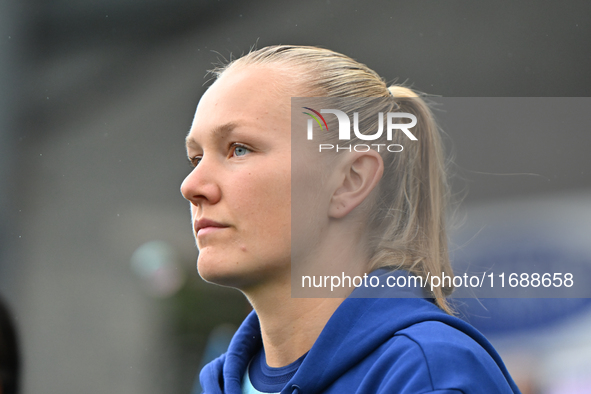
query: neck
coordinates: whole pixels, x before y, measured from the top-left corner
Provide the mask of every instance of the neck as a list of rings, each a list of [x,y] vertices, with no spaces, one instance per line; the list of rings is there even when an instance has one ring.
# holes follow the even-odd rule
[[[265,351],[267,364],[272,367],[280,367],[290,364],[309,351],[328,321],[339,305],[343,302],[344,298],[292,298],[291,291],[291,274],[289,270],[284,275],[256,288],[243,291],[256,311],[260,322],[263,344]],[[366,257],[359,253],[359,248],[356,242],[330,242],[329,239],[338,239],[343,240],[343,234],[339,234],[334,237],[325,238],[322,243],[326,247],[321,250],[315,250],[314,258],[306,257],[311,261],[316,261],[315,267],[331,267],[330,270],[340,274],[342,270],[354,274],[363,274],[366,261]],[[352,290],[348,289],[347,294]]]
[[[290,364],[309,351],[333,313],[342,302],[344,298],[291,298],[291,292],[289,286],[286,291],[281,292],[275,291],[269,292],[265,297],[263,294],[247,295],[257,313],[260,323],[267,364],[272,367],[280,367]]]

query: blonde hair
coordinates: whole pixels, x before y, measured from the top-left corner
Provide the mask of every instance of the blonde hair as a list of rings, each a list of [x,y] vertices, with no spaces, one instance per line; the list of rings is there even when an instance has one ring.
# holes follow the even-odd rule
[[[403,86],[393,85],[389,87],[379,75],[365,65],[339,53],[315,47],[279,45],[257,50],[212,71],[217,77],[230,68],[252,65],[279,65],[298,72],[297,84],[307,97],[364,98],[380,98],[381,112],[406,112],[416,116],[417,124],[413,129],[418,141],[404,145],[404,155],[394,154],[381,154],[384,161],[384,174],[377,191],[376,203],[372,206],[367,227],[370,232],[370,270],[385,267],[406,270],[425,279],[429,276],[452,275],[447,246],[445,219],[448,191],[442,143],[439,130],[428,106],[413,90]],[[445,297],[453,292],[453,287],[435,287],[433,293],[437,305],[451,315],[453,311]],[[363,119],[359,123],[366,122],[364,129],[369,129],[376,123],[375,119]],[[405,137],[398,133],[394,133],[394,140],[387,143],[400,144]]]

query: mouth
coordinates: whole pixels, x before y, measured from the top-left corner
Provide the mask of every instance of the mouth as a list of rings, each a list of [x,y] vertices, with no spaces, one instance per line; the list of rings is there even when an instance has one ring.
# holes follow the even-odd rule
[[[206,218],[203,218],[195,221],[194,226],[195,233],[197,237],[229,227],[229,226],[222,224]]]

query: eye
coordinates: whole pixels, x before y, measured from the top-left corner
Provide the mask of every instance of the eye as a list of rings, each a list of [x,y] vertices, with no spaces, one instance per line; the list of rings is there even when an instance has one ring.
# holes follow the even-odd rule
[[[238,144],[234,144],[233,146],[232,144],[232,155],[238,157],[244,156],[249,153],[252,152],[250,149],[243,145]]]
[[[190,166],[194,168],[195,167],[198,165],[201,160],[202,157],[200,156],[194,156],[192,157],[188,157],[188,159]]]

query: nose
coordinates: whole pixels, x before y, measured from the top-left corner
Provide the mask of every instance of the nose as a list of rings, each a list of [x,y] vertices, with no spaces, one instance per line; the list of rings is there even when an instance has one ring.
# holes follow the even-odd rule
[[[221,192],[220,187],[215,177],[216,172],[208,162],[204,158],[187,176],[182,183],[180,188],[182,196],[194,205],[205,204],[215,204],[221,199]]]

